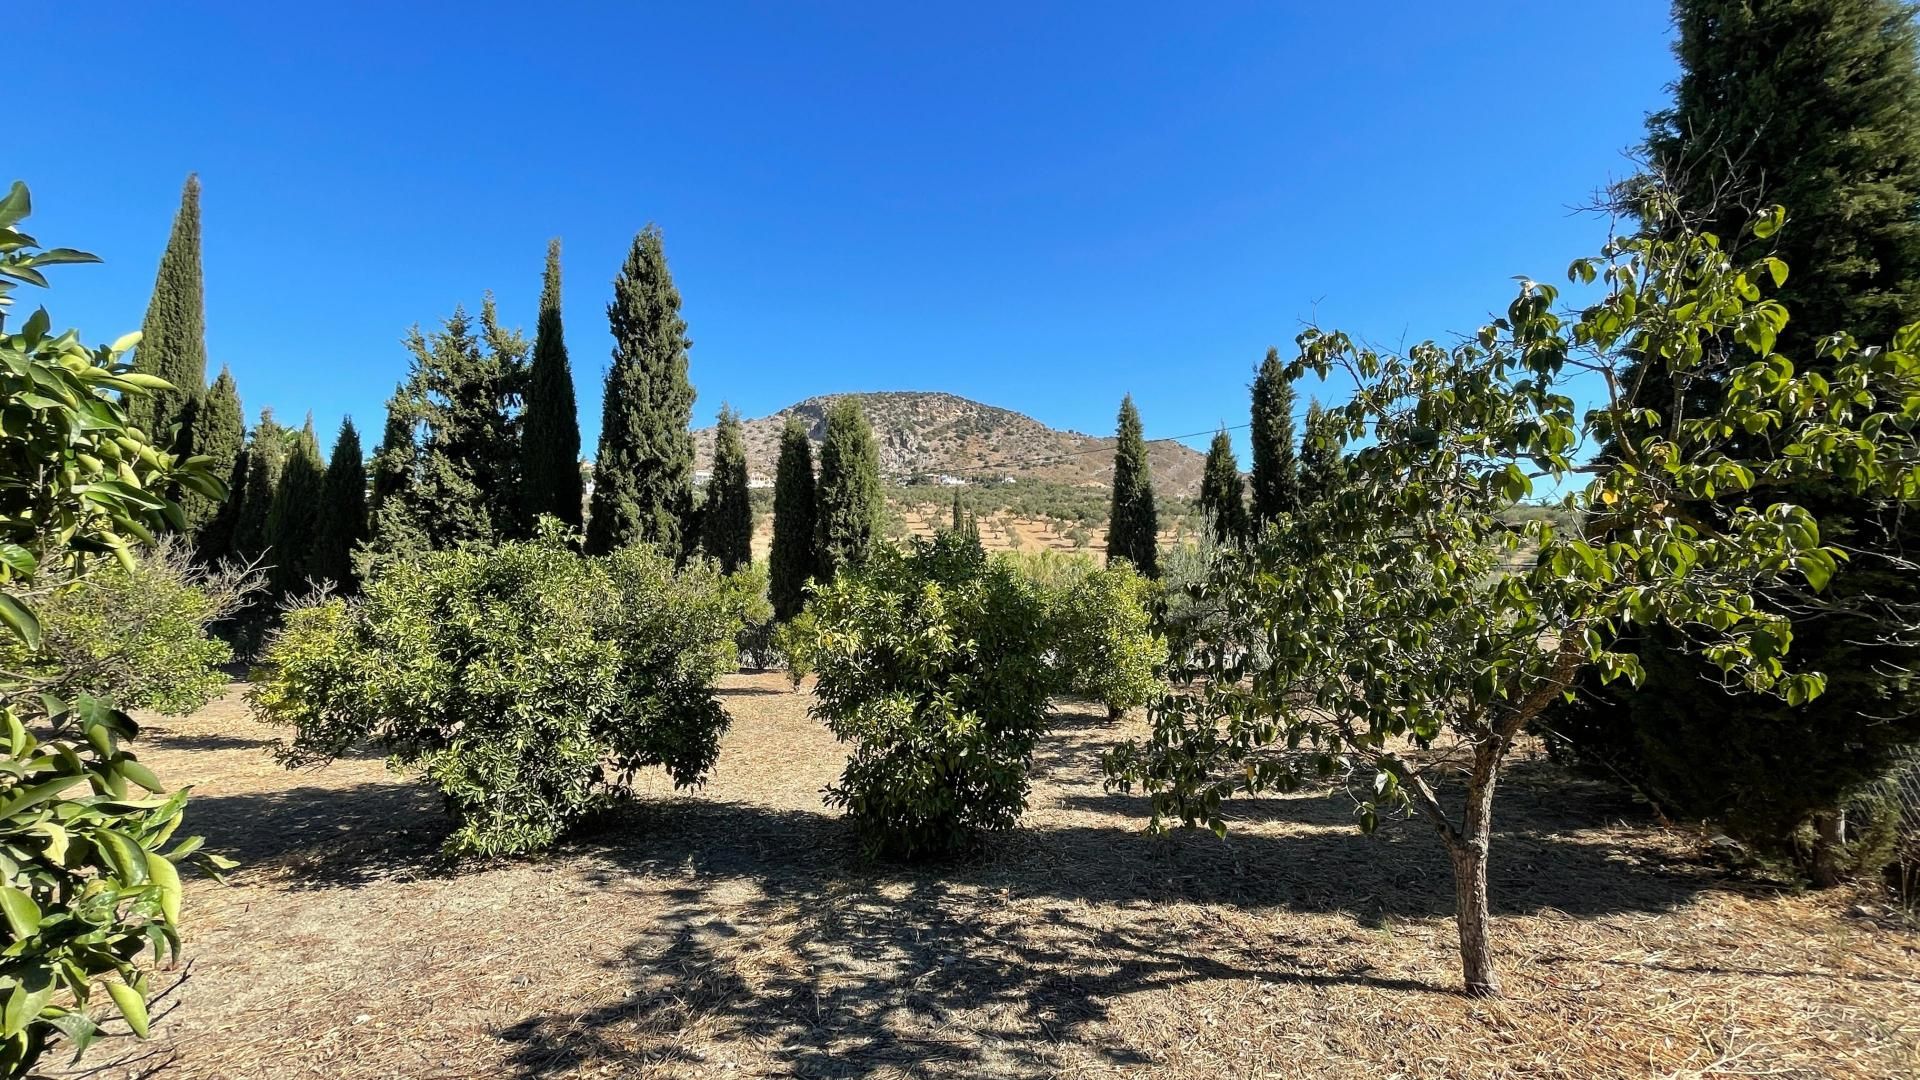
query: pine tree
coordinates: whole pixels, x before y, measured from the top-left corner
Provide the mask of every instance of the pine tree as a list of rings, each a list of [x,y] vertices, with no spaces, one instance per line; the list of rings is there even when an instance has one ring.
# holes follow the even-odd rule
[[[269,545],[268,520],[287,452],[287,431],[274,420],[271,409],[264,409],[250,437],[243,465],[245,476],[234,525],[232,549],[236,556],[248,560],[264,557]]]
[[[601,435],[596,457],[586,548],[601,555],[637,541],[651,542],[676,557],[684,552],[683,535],[692,510],[693,444],[689,427],[695,393],[687,375],[689,341],[680,311],[681,298],[671,279],[659,228],[650,224],[636,236],[616,282],[608,314],[615,345],[606,381]]]
[[[880,539],[884,512],[884,494],[881,486],[877,442],[857,398],[849,396],[837,399],[827,408],[825,434],[821,449],[816,508],[816,572],[821,579],[831,579],[842,567],[863,565]]]
[[[772,545],[770,553],[770,595],[776,618],[784,622],[798,614],[804,605],[806,584],[816,572],[816,493],[812,448],[807,429],[797,416],[789,415],[783,429],[775,478]]]
[[[528,370],[522,438],[522,469],[523,503],[528,520],[549,514],[577,530],[582,526],[584,509],[579,465],[580,437],[574,384],[562,331],[560,241],[555,238],[549,246],[531,365]]]
[[[1298,468],[1301,504],[1307,506],[1329,498],[1338,488],[1343,469],[1339,437],[1332,431],[1332,420],[1316,401],[1309,405],[1304,425]]]
[[[1675,53],[1682,66],[1671,107],[1650,117],[1645,153],[1677,218],[1739,246],[1745,258],[1774,253],[1790,270],[1774,294],[1790,313],[1776,347],[1802,369],[1823,367],[1813,343],[1842,330],[1865,344],[1883,342],[1920,312],[1920,60],[1911,8],[1895,0],[1677,0]],[[1556,708],[1546,725],[1580,756],[1633,783],[1675,815],[1716,818],[1738,838],[1777,857],[1805,858],[1801,835],[1811,823],[1825,836],[1806,868],[1828,882],[1845,827],[1840,808],[1920,738],[1920,690],[1905,673],[1920,668],[1920,648],[1883,638],[1874,616],[1890,607],[1920,603],[1920,584],[1878,554],[1920,545],[1920,523],[1827,486],[1802,485],[1789,494],[1819,518],[1822,539],[1849,545],[1854,555],[1829,589],[1837,600],[1856,602],[1854,612],[1794,621],[1790,664],[1828,675],[1827,692],[1801,707],[1721,689],[1719,672],[1658,631],[1622,645],[1637,650],[1648,676],[1638,689],[1589,677],[1578,702]],[[1651,395],[1695,415],[1724,389],[1710,378]],[[1773,203],[1787,208],[1787,225],[1768,238],[1754,237],[1747,228],[1757,210]],[[1655,366],[1629,374],[1659,387],[1677,380]],[[1790,615],[1792,599],[1783,596],[1774,607]]]
[[[1244,484],[1227,430],[1223,428],[1214,436],[1205,461],[1199,497],[1199,505],[1211,536],[1217,543],[1226,544],[1239,543],[1247,534],[1247,515],[1244,493]]]
[[[1292,416],[1294,392],[1277,349],[1270,348],[1257,373],[1252,389],[1251,441],[1252,445],[1252,517],[1255,527],[1274,520],[1278,514],[1295,512],[1299,505],[1299,487]]]
[[[303,428],[290,441],[266,517],[265,528],[269,561],[273,567],[268,583],[278,595],[285,596],[303,592],[311,575],[325,468],[310,414]]]
[[[244,448],[245,422],[236,384],[229,370],[224,367],[212,385],[194,401],[187,420],[185,444],[190,454],[208,456],[212,461],[211,473],[230,483]],[[184,489],[179,496],[190,534],[194,536],[203,558],[217,558],[227,553],[231,538],[231,515],[225,511],[236,503],[239,493],[230,487],[228,500],[217,500]]]
[[[387,435],[376,463],[372,536],[356,568],[364,575],[384,561],[468,543],[493,543],[523,535],[526,529],[517,465],[519,446],[518,404],[527,347],[520,333],[500,328],[490,296],[483,305],[478,333],[463,309],[457,307],[439,332],[428,334],[415,327],[406,338],[413,368],[389,407]]]
[[[174,389],[130,397],[127,406],[128,420],[150,433],[159,445],[170,444],[169,429],[187,419],[191,404],[206,388],[205,318],[201,252],[200,185],[196,176],[188,176],[166,248],[163,253],[133,359],[133,370],[165,379]]]
[[[1138,572],[1148,577],[1157,577],[1157,519],[1147,446],[1144,440],[1140,416],[1128,394],[1123,400],[1118,417],[1107,553],[1108,565],[1122,560],[1131,563]]]
[[[706,501],[701,514],[703,551],[720,563],[722,571],[730,574],[751,563],[752,512],[748,482],[747,458],[742,425],[738,413],[723,405],[717,424],[712,468],[706,491]]]
[[[352,555],[368,533],[367,474],[359,436],[350,416],[343,421],[331,454],[320,492],[318,518],[310,565],[311,575],[317,580],[334,582],[342,594],[350,594],[358,590]]]

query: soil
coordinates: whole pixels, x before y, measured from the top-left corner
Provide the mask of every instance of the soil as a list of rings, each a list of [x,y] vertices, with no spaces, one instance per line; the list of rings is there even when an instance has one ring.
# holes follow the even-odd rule
[[[969,860],[921,868],[865,864],[846,822],[819,799],[845,756],[780,674],[729,676],[722,691],[734,721],[710,784],[684,793],[650,781],[640,801],[541,858],[449,867],[436,853],[447,826],[429,790],[369,755],[287,772],[267,752],[279,732],[250,718],[239,688],[190,718],[149,718],[141,757],[167,780],[194,785],[187,828],[244,865],[228,882],[188,885],[185,972],[148,1044],[108,1039],[69,1072],[122,1077],[163,1065],[166,1078],[365,1077],[1567,1077],[1895,1077],[1920,1073],[1920,934],[1845,897],[1773,889],[1716,869],[1699,838],[1655,827],[1633,803],[1536,760],[1516,760],[1498,801],[1491,895],[1507,997],[1489,1002],[1460,996],[1447,861],[1422,822],[1398,819],[1363,837],[1343,791],[1324,791],[1238,803],[1225,842],[1206,832],[1147,836],[1145,799],[1105,790],[1098,755],[1143,726],[1138,716],[1109,725],[1101,708],[1065,703],[1036,760],[1030,806],[1021,824]]]

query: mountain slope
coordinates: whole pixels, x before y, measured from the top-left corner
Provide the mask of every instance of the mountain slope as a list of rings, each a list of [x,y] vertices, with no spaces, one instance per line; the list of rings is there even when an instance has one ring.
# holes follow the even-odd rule
[[[1111,481],[1113,439],[1051,428],[1023,414],[941,392],[892,391],[812,397],[771,415],[744,422],[750,478],[756,485],[771,484],[781,431],[789,414],[801,416],[816,444],[823,434],[826,407],[843,395],[858,398],[877,436],[884,478],[894,482],[991,482],[1012,477],[1105,488]],[[1200,452],[1173,442],[1150,443],[1148,455],[1157,493],[1188,498],[1197,492],[1205,458]],[[694,431],[697,473],[709,471],[715,433],[711,427]]]

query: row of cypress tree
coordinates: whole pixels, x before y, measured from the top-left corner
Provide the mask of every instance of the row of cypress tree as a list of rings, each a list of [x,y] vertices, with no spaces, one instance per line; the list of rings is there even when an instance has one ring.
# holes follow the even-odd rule
[[[791,619],[804,607],[807,582],[832,578],[840,569],[865,562],[881,539],[885,513],[877,442],[858,399],[849,395],[831,402],[824,413],[817,477],[810,426],[798,415],[790,413],[783,428],[775,476],[773,532],[769,563],[770,597],[777,620]]]

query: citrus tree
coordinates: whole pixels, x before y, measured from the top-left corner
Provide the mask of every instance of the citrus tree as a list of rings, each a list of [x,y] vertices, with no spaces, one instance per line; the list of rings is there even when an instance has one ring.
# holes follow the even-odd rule
[[[1801,479],[1827,477],[1875,499],[1913,501],[1919,494],[1913,428],[1920,415],[1920,325],[1873,349],[1841,336],[1821,344],[1823,374],[1802,371],[1773,348],[1789,312],[1762,292],[1784,281],[1788,269],[1774,258],[1738,265],[1714,236],[1671,230],[1616,240],[1569,270],[1573,281],[1601,286],[1601,298],[1574,316],[1557,313],[1554,287],[1526,280],[1505,315],[1455,347],[1426,343],[1401,353],[1368,348],[1344,334],[1313,329],[1301,335],[1294,372],[1346,373],[1358,388],[1349,403],[1328,413],[1326,437],[1355,447],[1338,493],[1278,522],[1249,552],[1224,551],[1198,589],[1224,613],[1219,627],[1185,658],[1176,689],[1151,708],[1152,735],[1108,756],[1113,783],[1151,794],[1156,828],[1170,819],[1225,831],[1221,801],[1237,793],[1288,790],[1314,776],[1345,778],[1362,828],[1399,809],[1423,814],[1451,858],[1465,988],[1474,995],[1500,992],[1489,928],[1487,882],[1496,786],[1516,736],[1590,664],[1605,678],[1641,678],[1638,658],[1608,647],[1629,626],[1670,626],[1735,684],[1798,702],[1821,692],[1823,676],[1787,666],[1792,627],[1755,596],[1790,589],[1812,606],[1845,557],[1823,539],[1812,516],[1779,494]],[[1558,529],[1548,516],[1515,524],[1512,509],[1540,485],[1557,492],[1580,529]],[[1658,401],[1637,373],[1652,366],[1671,374]],[[1775,209],[1754,225],[1762,237],[1779,227],[1785,213]],[[1711,397],[1683,392],[1708,378],[1727,389]]]
[[[156,958],[178,954],[182,900],[180,867],[191,861],[212,869],[222,862],[197,854],[198,839],[175,839],[188,792],[168,790],[127,748],[139,727],[123,713],[84,693],[68,701],[48,691],[43,673],[0,673],[0,1004],[0,1077],[22,1076],[59,1039],[83,1050],[107,1015],[117,1014],[137,1037],[148,1034],[148,976],[137,961],[149,948]],[[74,330],[55,334],[43,308],[9,332],[4,321],[16,282],[44,286],[43,267],[98,260],[73,249],[45,249],[18,227],[31,210],[28,189],[17,181],[0,203],[0,625],[18,647],[32,654],[43,647],[38,607],[51,592],[87,589],[87,568],[102,555],[116,558],[131,571],[135,546],[153,542],[152,528],[183,525],[179,508],[163,494],[181,484],[219,499],[225,493],[202,459],[181,460],[154,447],[147,434],[127,422],[121,401],[169,385],[131,371],[121,358],[139,337],[131,334],[108,347],[87,348]]]

